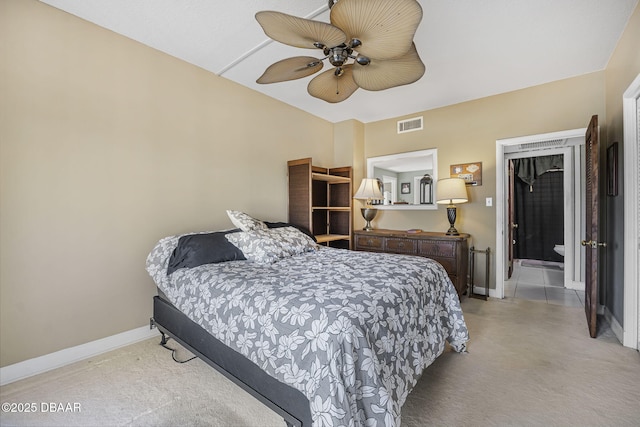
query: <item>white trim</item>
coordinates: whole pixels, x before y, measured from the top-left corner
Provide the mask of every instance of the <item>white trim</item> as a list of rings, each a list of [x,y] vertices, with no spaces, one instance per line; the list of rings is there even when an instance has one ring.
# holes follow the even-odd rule
[[[610,325],[612,331],[619,341],[622,342],[623,336],[623,328],[605,305],[604,310],[604,315],[605,319]]]
[[[382,179],[384,190],[383,194],[388,192],[386,188],[386,183],[390,183],[391,191],[390,199],[388,205],[392,205],[393,203],[398,201],[397,194],[397,177],[388,176],[383,174]],[[386,196],[384,200],[386,206],[387,199]]]
[[[433,186],[434,197],[437,186],[438,174],[438,164],[437,149],[427,149],[417,151],[400,153],[367,158],[367,178],[376,178],[374,170],[377,165],[384,162],[401,160],[406,159],[425,158],[425,163],[431,156],[431,164],[426,163],[424,166],[418,165],[416,170],[432,170],[431,175],[434,183]],[[376,209],[381,210],[437,210],[439,205],[435,204],[415,205],[416,204],[401,205],[374,205]],[[411,164],[414,164],[412,160]]]
[[[504,298],[504,284],[507,266],[506,251],[508,234],[506,228],[508,225],[506,221],[508,217],[507,211],[507,207],[505,202],[506,190],[508,184],[505,157],[505,148],[511,146],[522,144],[545,141],[550,141],[563,139],[584,138],[587,129],[585,128],[571,130],[496,140],[496,256],[496,282],[495,297],[500,298]]]
[[[565,287],[568,289],[580,291],[585,291],[585,283],[580,281],[577,281],[573,280]]]
[[[640,172],[638,168],[638,140],[637,105],[640,100],[640,73],[623,94],[623,116],[624,138],[623,156],[624,160],[624,192],[624,246],[624,311],[623,320],[624,330],[622,342],[624,346],[640,349],[640,274],[638,270],[638,252],[640,248],[638,221],[639,216],[638,207],[638,177]]]
[[[138,328],[101,339],[77,346],[65,349],[52,353],[0,368],[0,387],[10,383],[58,368],[104,353],[157,336],[159,333],[157,329],[152,329],[148,326]]]

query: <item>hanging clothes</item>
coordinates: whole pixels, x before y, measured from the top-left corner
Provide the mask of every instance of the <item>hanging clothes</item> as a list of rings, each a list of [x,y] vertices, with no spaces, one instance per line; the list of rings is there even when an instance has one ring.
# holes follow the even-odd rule
[[[563,169],[563,155],[551,155],[547,156],[544,156],[516,159],[513,160],[515,174],[523,181],[529,185],[529,191],[532,192],[534,182],[543,174],[552,169]]]

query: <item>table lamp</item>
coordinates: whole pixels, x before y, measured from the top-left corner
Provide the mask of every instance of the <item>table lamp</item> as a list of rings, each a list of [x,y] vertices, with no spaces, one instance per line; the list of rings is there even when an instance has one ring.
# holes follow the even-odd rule
[[[373,200],[381,200],[384,198],[380,188],[380,185],[377,179],[363,178],[361,184],[353,198],[365,201],[365,207],[361,209],[362,216],[366,221],[366,225],[362,230],[368,231],[372,230],[371,222],[375,217],[377,213],[377,209],[372,207],[371,202]]]
[[[465,181],[461,178],[446,178],[439,180],[438,179],[436,191],[436,204],[448,204],[447,209],[447,215],[450,225],[450,229],[445,233],[448,235],[460,235],[454,225],[456,218],[456,204],[464,203],[468,201]]]

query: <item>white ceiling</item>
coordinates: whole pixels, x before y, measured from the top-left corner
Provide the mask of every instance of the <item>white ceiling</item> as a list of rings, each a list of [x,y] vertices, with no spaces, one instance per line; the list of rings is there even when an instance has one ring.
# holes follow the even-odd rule
[[[294,106],[332,122],[355,119],[365,123],[431,109],[597,71],[604,69],[638,1],[630,0],[420,0],[424,15],[415,37],[418,52],[428,70],[417,83],[373,93],[360,89],[343,103],[330,104],[307,95],[306,87],[311,77],[295,81],[265,85],[254,83],[266,67],[280,59],[301,55],[316,56],[320,51],[296,48],[269,41],[254,17],[258,10],[274,10],[329,23],[327,0],[238,0],[232,1],[210,0],[39,0],[79,17]]]

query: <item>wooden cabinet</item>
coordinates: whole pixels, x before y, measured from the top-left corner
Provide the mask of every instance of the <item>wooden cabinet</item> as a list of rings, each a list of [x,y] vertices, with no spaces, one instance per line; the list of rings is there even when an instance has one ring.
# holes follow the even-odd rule
[[[352,167],[328,168],[313,166],[311,158],[288,161],[289,193],[289,222],[308,229],[314,234],[318,243],[334,247],[351,249],[352,222]]]
[[[429,232],[409,233],[398,230],[374,230],[370,231],[358,230],[354,232],[355,250],[417,255],[434,259],[444,266],[460,297],[467,292],[468,250],[468,234],[461,234],[457,236],[449,236],[444,233]]]

